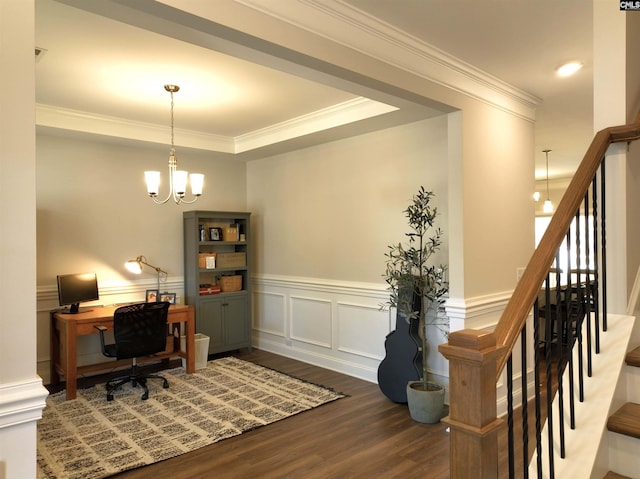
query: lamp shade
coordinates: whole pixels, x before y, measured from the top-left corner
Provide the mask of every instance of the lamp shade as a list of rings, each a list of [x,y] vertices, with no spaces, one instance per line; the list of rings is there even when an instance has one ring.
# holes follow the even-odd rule
[[[191,187],[193,196],[198,196],[202,195],[204,178],[203,174],[196,173],[192,173],[190,175]]]
[[[184,196],[186,191],[186,186],[187,182],[188,172],[184,170],[178,170],[174,172],[173,180],[174,178],[174,187],[176,194],[180,197]]]
[[[145,180],[147,187],[148,194],[151,196],[155,196],[158,194],[160,181],[160,171],[144,171]]]
[[[136,259],[137,260],[128,260],[125,264],[126,269],[132,273],[137,274],[141,274],[142,270],[142,266],[140,262]]]

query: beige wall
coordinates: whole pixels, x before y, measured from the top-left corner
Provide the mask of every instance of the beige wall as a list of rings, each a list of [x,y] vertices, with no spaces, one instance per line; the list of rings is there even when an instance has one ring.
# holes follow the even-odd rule
[[[464,259],[464,293],[457,295],[466,298],[476,298],[512,290],[516,281],[517,268],[525,266],[534,248],[534,205],[531,199],[535,188],[534,171],[534,124],[481,102],[465,102],[462,117],[463,156],[461,184],[451,184],[452,192],[459,188],[463,209],[459,217],[462,222],[464,245],[461,253]]]
[[[436,118],[364,135],[249,163],[247,169],[247,204],[253,215],[254,236],[256,240],[256,272],[266,274],[318,278],[346,281],[381,283],[387,245],[406,240],[407,223],[403,212],[420,185],[436,193],[435,203],[440,210],[440,223],[445,232],[445,242],[448,242],[447,211],[447,116]],[[443,262],[447,262],[447,247],[445,243],[440,255]]]
[[[640,236],[640,210],[637,206],[640,202],[640,147],[639,142],[633,142],[629,147],[627,158],[627,206],[627,259],[628,269],[627,273],[628,293],[630,293],[639,274],[640,264],[640,248],[635,247]],[[638,58],[637,49],[640,44],[640,15],[632,15],[626,14],[627,37],[626,50],[631,53],[627,55],[626,71],[627,95],[626,101],[627,109],[627,123],[635,120],[640,112],[640,62]]]
[[[205,193],[195,204],[176,206],[172,201],[162,206],[156,205],[147,197],[142,172],[147,169],[160,170],[164,181],[167,177],[168,148],[145,144],[115,144],[111,142],[75,138],[69,139],[47,134],[37,134],[37,278],[39,287],[55,286],[56,274],[90,271],[96,271],[101,285],[117,282],[148,279],[155,276],[154,270],[146,269],[141,276],[132,275],[123,268],[124,262],[139,255],[145,255],[150,263],[161,267],[169,273],[169,277],[183,277],[182,212],[194,209],[244,210],[246,205],[245,176],[246,172],[245,163],[239,161],[211,159],[211,154],[199,151],[177,149],[179,165],[188,171],[205,173]]]

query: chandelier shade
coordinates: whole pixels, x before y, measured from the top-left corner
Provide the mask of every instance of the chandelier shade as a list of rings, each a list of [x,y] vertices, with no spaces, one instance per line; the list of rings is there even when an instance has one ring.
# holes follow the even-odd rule
[[[177,169],[177,158],[175,153],[174,136],[174,101],[173,94],[181,89],[176,85],[164,85],[165,90],[169,92],[171,97],[171,145],[168,164],[169,172],[169,194],[162,200],[158,199],[161,180],[161,175],[159,171],[144,171],[146,185],[148,194],[156,204],[165,204],[172,197],[176,205],[183,203],[190,204],[195,202],[203,193],[204,175],[199,173],[193,173],[189,175],[187,171]],[[191,193],[193,198],[190,200],[185,199],[187,187],[189,179],[191,184]]]

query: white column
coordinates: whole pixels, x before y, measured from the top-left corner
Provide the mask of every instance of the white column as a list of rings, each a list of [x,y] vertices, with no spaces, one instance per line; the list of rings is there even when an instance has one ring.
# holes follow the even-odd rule
[[[3,66],[0,82],[0,248],[0,392],[0,477],[8,479],[36,478],[36,421],[41,415],[47,393],[36,373],[36,295],[35,116],[34,31],[34,0],[0,0],[0,62]]]

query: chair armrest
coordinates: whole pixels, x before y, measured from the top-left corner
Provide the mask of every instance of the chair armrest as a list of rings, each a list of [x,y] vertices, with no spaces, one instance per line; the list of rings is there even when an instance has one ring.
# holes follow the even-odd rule
[[[99,332],[100,342],[102,353],[106,356],[110,357],[112,356],[108,353],[105,345],[104,334],[108,329],[104,326],[100,325],[95,325],[94,328],[96,328]]]

